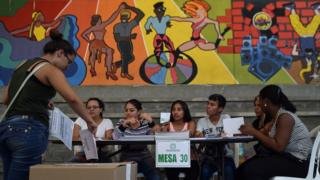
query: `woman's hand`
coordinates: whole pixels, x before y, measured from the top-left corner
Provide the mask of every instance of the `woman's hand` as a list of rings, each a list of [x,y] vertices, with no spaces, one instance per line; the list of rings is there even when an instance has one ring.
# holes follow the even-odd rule
[[[48,108],[51,110],[55,109],[54,108],[54,102],[50,100],[48,104]]]
[[[152,123],[153,121],[152,116],[150,114],[146,113],[141,113],[140,115],[140,119],[148,121],[148,123]]]
[[[251,135],[253,135],[256,130],[251,124],[243,124],[245,125],[241,125],[239,129],[240,130],[242,134]]]
[[[95,135],[97,128],[97,124],[93,121],[89,121],[91,122],[87,122],[88,130],[91,132],[93,132],[91,133]]]
[[[133,117],[127,117],[124,121],[123,126],[127,128],[129,127],[133,127],[134,125],[139,124],[139,120],[137,118]]]

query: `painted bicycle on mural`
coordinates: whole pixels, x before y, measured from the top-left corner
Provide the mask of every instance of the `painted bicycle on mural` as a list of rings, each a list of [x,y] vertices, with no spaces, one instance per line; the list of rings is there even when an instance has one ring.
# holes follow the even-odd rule
[[[208,13],[210,6],[204,1],[196,1],[198,2],[187,1],[184,5],[183,10],[191,17],[171,17],[165,14],[166,9],[163,5],[163,2],[157,2],[154,6],[155,17],[150,16],[144,26],[147,34],[152,33],[151,27],[155,30],[156,34],[153,41],[154,50],[154,54],[151,55],[144,60],[140,67],[140,76],[145,81],[152,84],[186,84],[192,81],[195,77],[197,73],[197,66],[193,58],[184,52],[192,49],[198,47],[203,50],[216,50],[224,36],[230,29],[228,26],[221,34],[218,22],[209,18]],[[172,41],[166,34],[166,29],[172,26],[171,25],[170,21],[185,22],[189,22],[193,24],[191,25],[192,31],[192,36],[190,40],[183,43],[175,49]],[[209,24],[213,24],[218,36],[216,43],[208,42],[200,36],[202,29]],[[165,46],[167,50],[163,50]]]

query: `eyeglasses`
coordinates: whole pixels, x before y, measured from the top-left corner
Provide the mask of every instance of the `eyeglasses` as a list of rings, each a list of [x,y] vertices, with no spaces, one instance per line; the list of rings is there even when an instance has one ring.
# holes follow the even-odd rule
[[[90,109],[97,109],[101,107],[97,106],[88,106],[85,108]]]
[[[66,53],[65,56],[67,58],[68,64],[69,65],[73,63],[73,62]]]

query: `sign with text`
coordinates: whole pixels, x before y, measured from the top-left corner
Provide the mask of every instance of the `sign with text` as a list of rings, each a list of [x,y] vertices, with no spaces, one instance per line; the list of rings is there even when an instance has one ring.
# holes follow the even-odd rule
[[[190,148],[189,131],[185,131],[187,132],[171,133],[164,133],[156,134],[155,138],[156,140],[156,166],[157,168],[168,167],[190,167]]]

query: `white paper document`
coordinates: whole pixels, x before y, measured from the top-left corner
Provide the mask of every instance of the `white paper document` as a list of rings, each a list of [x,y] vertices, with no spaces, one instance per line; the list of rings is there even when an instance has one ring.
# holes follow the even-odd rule
[[[225,132],[226,136],[230,136],[229,137],[234,135],[235,134],[241,134],[240,129],[239,131],[240,126],[244,124],[244,118],[242,117],[239,117],[235,118],[229,118],[223,119],[223,124],[224,134]]]
[[[49,129],[50,135],[57,138],[63,142],[69,150],[72,150],[72,136],[74,124],[75,123],[58,108],[55,107],[52,111],[50,111]]]
[[[169,122],[170,118],[170,113],[168,112],[161,112],[160,115],[160,124],[163,124]]]
[[[98,159],[98,155],[97,151],[96,142],[94,137],[92,133],[87,129],[80,131],[80,137],[83,147],[85,154],[87,160],[92,159]]]

